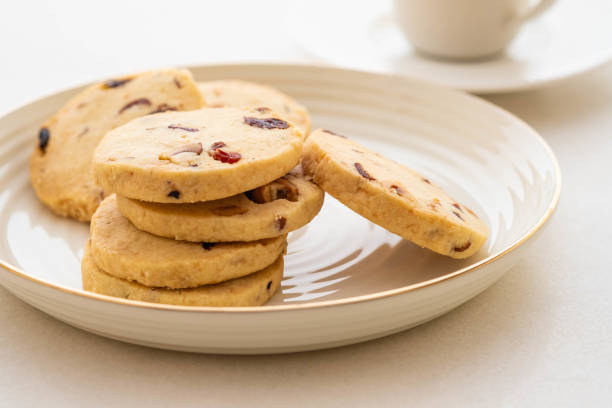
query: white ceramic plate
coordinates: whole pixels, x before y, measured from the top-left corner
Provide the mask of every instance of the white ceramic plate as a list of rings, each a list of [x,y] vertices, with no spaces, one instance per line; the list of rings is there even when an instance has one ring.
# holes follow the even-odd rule
[[[554,211],[560,192],[560,175],[556,159],[544,141],[527,125],[503,110],[470,95],[401,78],[340,69],[289,65],[229,65],[192,68],[197,80],[239,78],[272,84],[301,100],[311,111],[315,127],[334,129],[422,172],[481,215],[489,224],[492,235],[481,252],[467,260],[455,261],[415,246],[365,220],[328,196],[321,214],[309,225],[291,234],[282,289],[267,306],[256,308],[217,308],[168,306],[107,297],[82,291],[79,262],[88,233],[87,225],[55,216],[37,200],[29,184],[27,159],[35,144],[38,126],[78,90],[73,89],[38,100],[0,118],[0,264],[0,283],[23,300],[69,324],[119,340],[162,348],[219,353],[274,353],[330,347],[372,339],[412,327],[447,312],[487,288],[515,263],[523,250]]]
[[[302,47],[316,58],[334,65],[394,74],[401,74],[481,94],[516,91],[535,88],[579,74],[603,64],[612,57],[612,25],[609,20],[612,15],[612,3],[608,0],[592,0],[586,3],[579,0],[562,0],[541,16],[525,25],[504,56],[490,61],[474,62],[450,62],[425,58],[414,52],[394,22],[391,0],[354,2],[315,0],[310,0],[295,7],[287,23],[287,27]]]

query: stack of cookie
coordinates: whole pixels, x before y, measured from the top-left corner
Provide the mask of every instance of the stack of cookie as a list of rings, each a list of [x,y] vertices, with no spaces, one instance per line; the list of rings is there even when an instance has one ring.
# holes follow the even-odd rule
[[[86,248],[82,266],[84,289],[99,293],[136,300],[184,305],[229,306],[251,306],[264,304],[280,286],[287,233],[308,223],[321,210],[324,194],[320,188],[304,178],[298,165],[302,154],[303,132],[268,108],[261,107],[256,109],[208,108],[187,112],[170,112],[138,118],[107,133],[94,152],[93,171],[98,185],[112,194],[101,203],[91,220],[91,236]]]

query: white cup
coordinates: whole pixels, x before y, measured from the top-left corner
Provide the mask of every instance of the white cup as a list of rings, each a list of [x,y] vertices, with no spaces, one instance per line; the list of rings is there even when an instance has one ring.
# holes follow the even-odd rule
[[[535,0],[535,5],[533,0],[394,0],[395,12],[398,22],[406,37],[419,52],[437,57],[452,59],[477,59],[495,56],[501,52],[514,37],[522,24],[549,8],[557,0]]]

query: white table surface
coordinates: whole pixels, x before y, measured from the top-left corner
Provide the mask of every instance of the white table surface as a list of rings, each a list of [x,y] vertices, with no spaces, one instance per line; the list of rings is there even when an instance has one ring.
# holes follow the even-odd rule
[[[609,262],[612,244],[612,64],[591,73],[546,89],[486,98],[527,121],[546,138],[559,158],[564,178],[561,202],[547,229],[524,260],[489,290],[447,315],[409,331],[367,343],[324,351],[272,356],[223,356],[190,354],[157,350],[116,342],[75,329],[36,310],[0,288],[0,407],[27,406],[270,406],[556,406],[612,407],[612,269]],[[177,0],[156,5],[149,2],[106,1],[97,5],[73,2],[57,2],[47,5],[34,2],[0,2],[0,112],[5,112],[30,100],[74,84],[143,68],[221,61],[304,61],[306,57],[292,42],[280,22],[288,6],[281,2],[182,2]]]

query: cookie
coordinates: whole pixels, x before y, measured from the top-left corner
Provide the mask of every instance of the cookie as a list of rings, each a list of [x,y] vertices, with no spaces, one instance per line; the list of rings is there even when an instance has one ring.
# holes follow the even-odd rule
[[[146,201],[166,203],[182,203],[214,200],[231,196],[263,185],[283,176],[293,168],[300,160],[302,148],[301,132],[293,125],[268,112],[231,108],[218,108],[184,112],[171,112],[138,118],[108,133],[99,144],[94,154],[93,167],[97,182],[106,190],[128,197]]]
[[[376,153],[343,136],[330,131],[318,129],[311,134],[304,147],[304,156],[302,164],[306,173],[326,191],[353,210],[371,221],[404,238],[438,253],[455,258],[466,258],[478,251],[487,239],[488,227],[471,209],[457,202],[427,178],[408,168]]]
[[[91,163],[94,150],[102,137],[111,129],[124,124],[137,117],[167,110],[189,110],[201,108],[204,102],[198,89],[189,72],[185,70],[168,69],[148,72],[106,81],[86,88],[67,102],[56,114],[43,124],[38,133],[38,141],[30,160],[30,176],[33,187],[40,200],[58,214],[87,222],[105,195],[105,191],[94,183]]]
[[[268,108],[277,113],[283,118],[293,123],[303,132],[304,138],[308,136],[311,124],[310,117],[306,108],[287,95],[274,88],[260,84],[251,82],[236,80],[218,80],[220,81],[201,82],[197,84],[208,106],[215,107],[258,108]]]
[[[284,235],[269,239],[249,242],[211,243],[177,241],[160,237],[138,230],[117,209],[116,195],[111,195],[102,202],[92,218],[90,227],[91,255],[97,265],[115,277],[138,282],[146,286],[174,288],[187,288],[216,283],[247,275],[262,269],[271,264],[283,253],[286,244]]]
[[[156,235],[174,239],[198,242],[249,241],[280,236],[303,226],[312,220],[321,209],[325,194],[318,186],[304,178],[299,166],[289,174],[264,186],[257,188],[246,193],[219,200],[187,204],[163,204],[139,201],[119,196],[117,202],[120,211],[139,229]]]
[[[177,289],[153,288],[112,276],[98,267],[92,258],[88,244],[85,249],[81,266],[83,286],[85,290],[105,295],[138,301],[190,306],[235,307],[258,306],[267,302],[279,288],[283,273],[283,256],[278,257],[271,265],[257,272],[247,276],[212,285],[207,285],[189,289]]]

